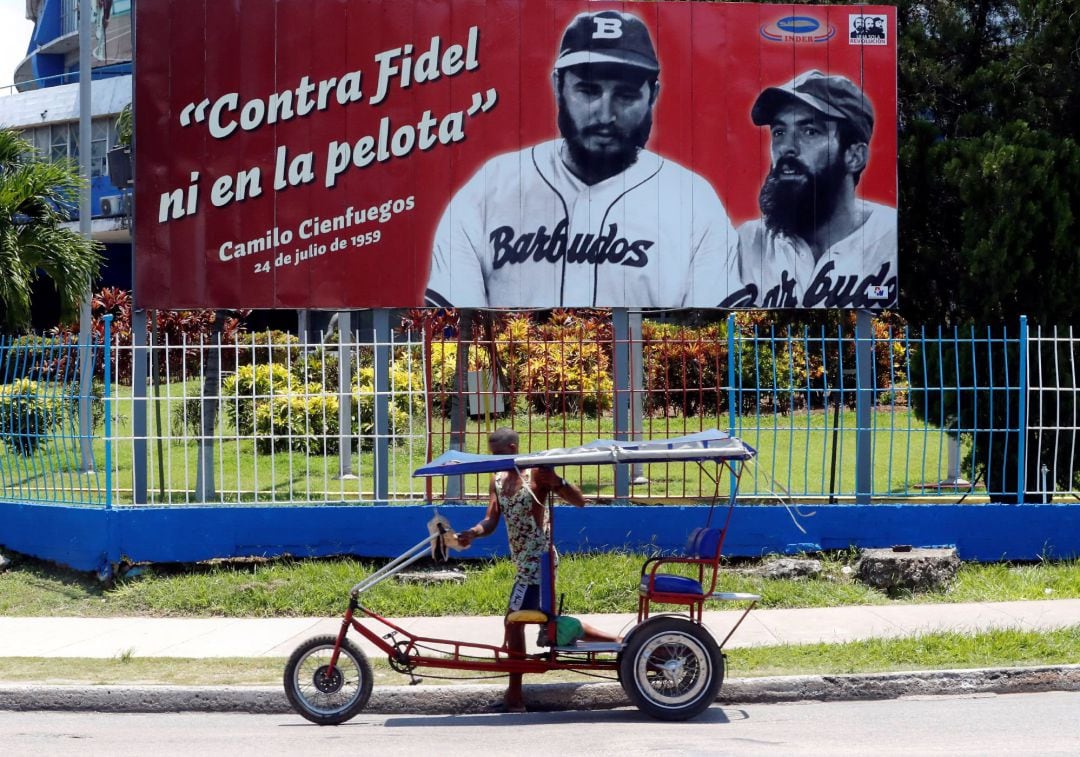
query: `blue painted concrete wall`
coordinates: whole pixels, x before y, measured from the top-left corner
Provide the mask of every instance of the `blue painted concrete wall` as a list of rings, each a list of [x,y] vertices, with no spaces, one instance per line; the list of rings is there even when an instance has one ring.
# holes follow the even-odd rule
[[[0,504],[0,546],[83,570],[95,570],[124,558],[136,562],[191,562],[214,558],[248,556],[325,556],[341,553],[384,558],[398,555],[425,537],[434,506],[127,507],[111,510],[36,505]],[[740,506],[735,509],[724,553],[739,556],[910,544],[914,546],[955,546],[962,559],[985,561],[1080,557],[1080,505],[879,505],[803,507],[802,534],[784,507]],[[680,549],[689,531],[705,522],[707,506],[595,506],[579,509],[561,505],[555,509],[557,547],[564,553],[621,548],[647,552]],[[483,518],[483,506],[439,506],[438,510],[460,531]],[[505,531],[501,529],[459,555],[480,558],[507,554]],[[724,508],[715,509],[714,524],[722,521]]]

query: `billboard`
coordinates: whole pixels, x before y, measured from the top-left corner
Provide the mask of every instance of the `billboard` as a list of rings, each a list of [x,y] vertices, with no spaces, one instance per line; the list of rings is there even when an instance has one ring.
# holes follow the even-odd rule
[[[143,0],[136,5],[136,285],[145,307],[356,308],[432,305],[464,307],[659,307],[880,308],[896,304],[896,27],[893,7],[532,0],[234,0],[227,13],[211,0]]]

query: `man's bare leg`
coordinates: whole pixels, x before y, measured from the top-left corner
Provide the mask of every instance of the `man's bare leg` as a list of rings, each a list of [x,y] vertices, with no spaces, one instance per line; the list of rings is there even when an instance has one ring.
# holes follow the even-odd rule
[[[522,673],[510,673],[508,687],[504,699],[505,708],[509,712],[524,712],[525,708],[522,687]],[[506,628],[507,645],[510,658],[515,659],[524,658],[525,652],[524,629],[522,623],[509,623]]]
[[[588,641],[595,641],[622,642],[622,636],[603,631],[589,624],[582,622],[582,630],[584,633],[584,639]]]

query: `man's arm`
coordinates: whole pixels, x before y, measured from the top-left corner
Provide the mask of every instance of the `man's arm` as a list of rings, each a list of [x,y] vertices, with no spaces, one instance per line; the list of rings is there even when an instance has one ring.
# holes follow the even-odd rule
[[[586,503],[583,493],[578,487],[556,474],[552,468],[534,468],[533,481],[539,489],[538,497],[542,502],[551,491],[567,502],[577,507],[583,507]]]
[[[501,511],[495,489],[494,477],[489,484],[489,503],[484,519],[471,528],[457,534],[457,540],[462,549],[469,546],[475,538],[486,536],[490,535],[497,527],[501,516]]]

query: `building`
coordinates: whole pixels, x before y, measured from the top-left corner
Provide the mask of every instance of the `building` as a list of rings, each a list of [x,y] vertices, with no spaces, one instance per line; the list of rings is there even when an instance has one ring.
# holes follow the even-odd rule
[[[79,0],[26,0],[26,16],[35,23],[25,57],[13,72],[17,92],[0,97],[0,126],[19,129],[42,155],[79,160],[79,59],[78,14]],[[131,0],[92,0],[92,51],[91,190],[92,236],[105,245],[106,264],[101,285],[130,289],[132,252],[128,197],[110,180],[106,155],[117,143],[116,118],[132,100],[131,21],[132,13]],[[50,307],[35,300],[35,325],[50,325]],[[74,210],[72,225],[78,226],[78,209]]]

